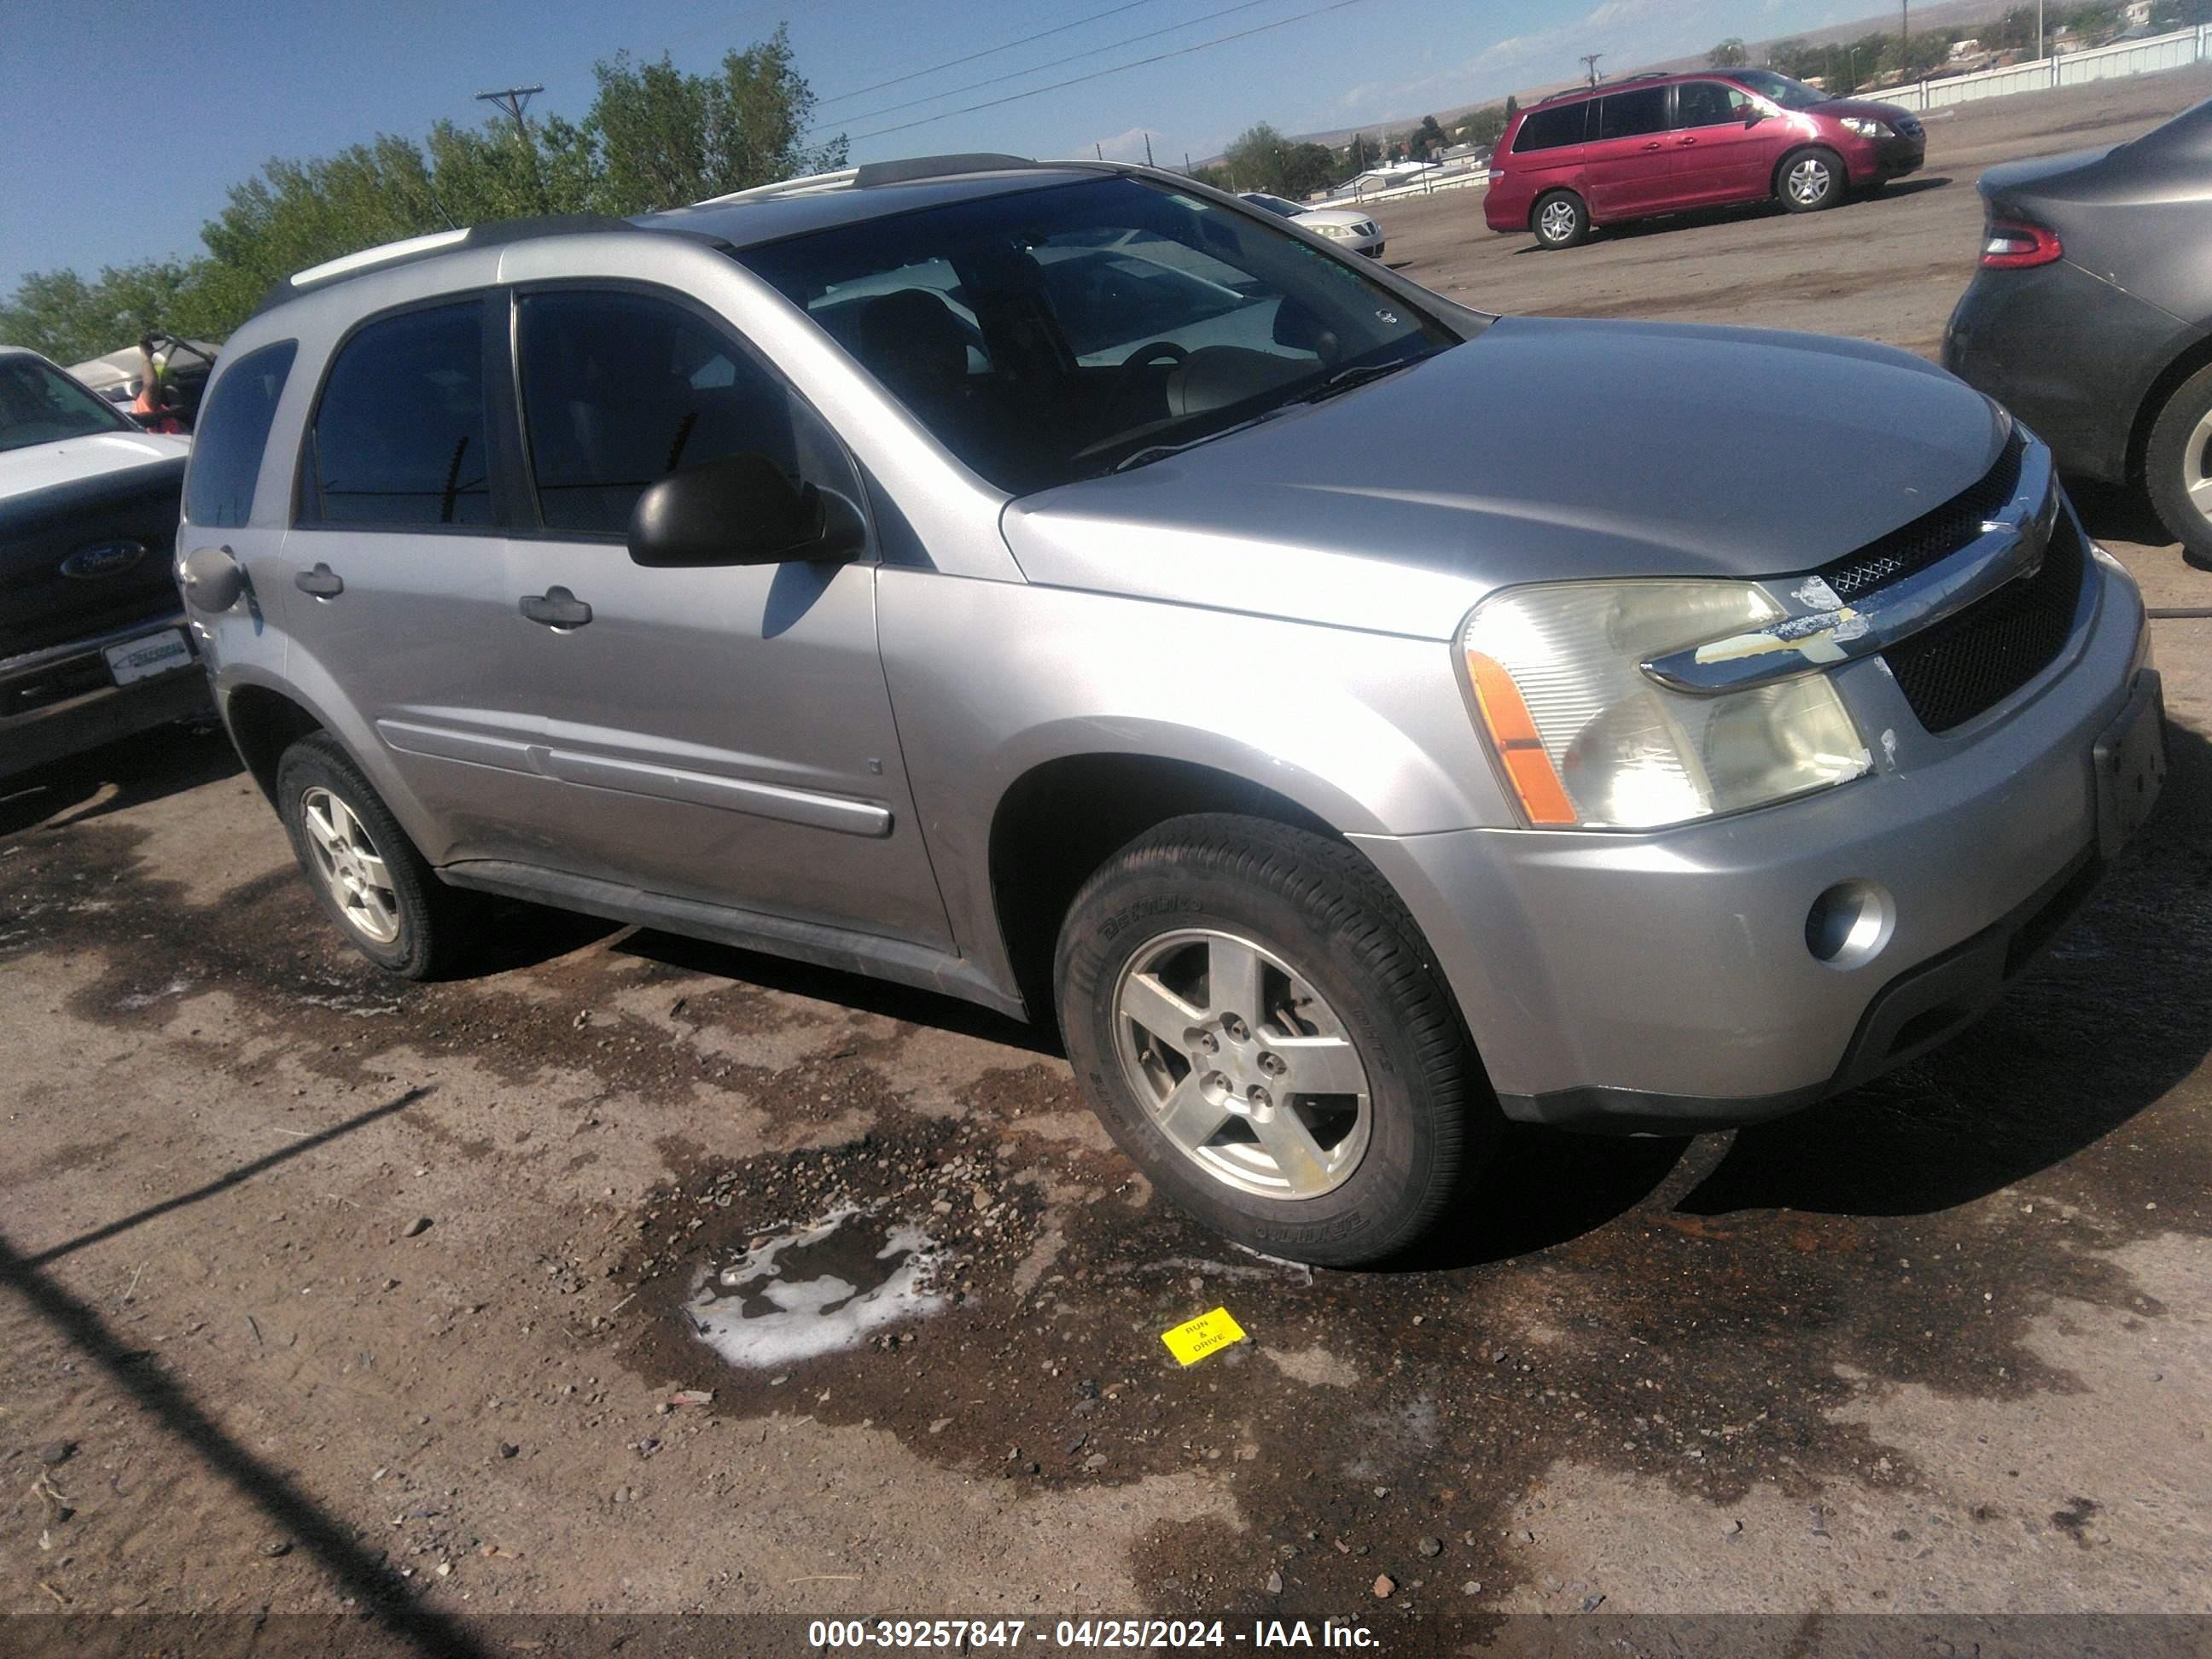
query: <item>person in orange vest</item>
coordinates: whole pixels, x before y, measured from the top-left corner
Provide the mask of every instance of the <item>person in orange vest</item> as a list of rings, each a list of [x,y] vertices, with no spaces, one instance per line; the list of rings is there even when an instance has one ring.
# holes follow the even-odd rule
[[[139,343],[143,369],[140,388],[131,404],[131,413],[143,428],[155,433],[179,434],[185,428],[171,410],[162,379],[163,367],[156,356],[152,335],[143,335]]]

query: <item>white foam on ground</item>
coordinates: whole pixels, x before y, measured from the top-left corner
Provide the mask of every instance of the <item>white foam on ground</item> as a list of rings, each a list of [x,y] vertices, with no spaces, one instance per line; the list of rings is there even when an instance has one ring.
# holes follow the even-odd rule
[[[870,1333],[896,1322],[927,1316],[945,1305],[935,1289],[935,1274],[946,1255],[917,1224],[892,1227],[861,1276],[875,1282],[861,1285],[836,1273],[802,1279],[787,1276],[779,1256],[822,1245],[864,1212],[848,1207],[771,1237],[726,1268],[702,1273],[686,1308],[699,1336],[730,1363],[750,1369],[769,1369],[861,1346]]]

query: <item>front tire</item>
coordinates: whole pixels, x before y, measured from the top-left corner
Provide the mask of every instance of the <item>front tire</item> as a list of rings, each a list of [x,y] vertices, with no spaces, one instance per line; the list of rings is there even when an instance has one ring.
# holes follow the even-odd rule
[[[1060,1026],[1079,1079],[1115,1141],[1157,1188],[1209,1227],[1254,1249],[1320,1265],[1352,1266],[1397,1254],[1424,1235],[1489,1156],[1501,1118],[1450,995],[1409,916],[1370,865],[1344,844],[1269,821],[1209,814],[1171,820],[1134,841],[1089,879],[1072,905],[1059,940],[1055,978]]]
[[[1848,185],[1848,175],[1840,156],[1825,148],[1810,148],[1790,153],[1776,171],[1776,195],[1787,212],[1800,213],[1820,211],[1835,205],[1843,199]]]
[[[2207,367],[2185,381],[2170,397],[2153,428],[2146,453],[2146,482],[2150,500],[2161,521],[2180,543],[2185,560],[2197,568],[2212,569],[2212,367]]]
[[[1553,191],[1540,198],[1531,210],[1530,226],[1540,247],[1549,250],[1563,250],[1579,246],[1588,239],[1590,225],[1587,207],[1579,197],[1565,190]]]
[[[387,971],[414,980],[436,979],[452,969],[464,954],[469,897],[441,884],[344,749],[325,732],[315,732],[294,743],[280,758],[276,777],[276,804],[300,862],[325,912],[358,950]]]

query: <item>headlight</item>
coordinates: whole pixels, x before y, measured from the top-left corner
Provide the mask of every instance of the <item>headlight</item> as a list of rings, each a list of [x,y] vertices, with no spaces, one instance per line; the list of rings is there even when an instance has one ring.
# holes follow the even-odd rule
[[[1505,591],[1482,603],[1468,619],[1460,641],[1477,708],[1528,820],[1536,826],[1648,830],[1753,807],[1856,778],[1869,769],[1870,757],[1827,674],[1813,672],[1740,692],[1701,697],[1668,690],[1644,672],[1640,664],[1655,657],[1766,625],[1783,613],[1754,586],[1709,580],[1547,583]]]
[[[1842,117],[1842,124],[1849,130],[1864,137],[1877,139],[1886,139],[1895,136],[1893,129],[1887,123],[1877,118],[1858,116]]]
[[[1331,240],[1350,240],[1356,234],[1353,227],[1339,224],[1324,224],[1313,227],[1320,234]]]

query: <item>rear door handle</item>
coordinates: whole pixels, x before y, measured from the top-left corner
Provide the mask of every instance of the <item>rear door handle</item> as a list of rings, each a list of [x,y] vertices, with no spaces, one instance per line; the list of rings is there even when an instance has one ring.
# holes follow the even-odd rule
[[[1656,141],[1646,143],[1643,148],[1646,151],[1656,151],[1662,148],[1661,143]]]
[[[319,562],[311,569],[295,574],[295,585],[299,590],[319,599],[329,599],[343,592],[345,587],[343,579],[331,570],[326,563]]]
[[[527,620],[550,628],[563,629],[586,625],[593,618],[592,606],[579,599],[565,586],[554,586],[541,596],[524,596],[520,601],[520,614]]]
[[[1692,137],[1686,137],[1676,141],[1678,147],[1686,147],[1694,145],[1698,141]]]

